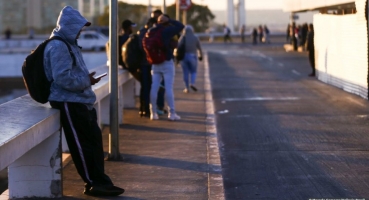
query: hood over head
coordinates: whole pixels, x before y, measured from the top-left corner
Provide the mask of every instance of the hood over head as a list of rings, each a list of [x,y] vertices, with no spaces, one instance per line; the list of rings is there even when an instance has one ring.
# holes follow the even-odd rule
[[[56,24],[56,28],[52,31],[52,36],[56,35],[61,37],[71,43],[74,44],[74,43],[79,32],[84,26],[89,26],[92,24],[86,20],[79,12],[79,11],[75,9],[70,6],[65,6],[61,11]]]
[[[187,35],[193,35],[194,34],[194,30],[192,26],[190,25],[186,25],[184,29],[184,34]]]

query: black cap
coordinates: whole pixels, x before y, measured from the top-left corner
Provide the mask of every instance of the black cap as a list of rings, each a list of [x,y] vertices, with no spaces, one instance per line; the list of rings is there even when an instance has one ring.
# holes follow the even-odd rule
[[[122,23],[122,28],[125,29],[129,28],[130,27],[136,27],[136,24],[131,21],[127,19],[128,20],[124,20]]]

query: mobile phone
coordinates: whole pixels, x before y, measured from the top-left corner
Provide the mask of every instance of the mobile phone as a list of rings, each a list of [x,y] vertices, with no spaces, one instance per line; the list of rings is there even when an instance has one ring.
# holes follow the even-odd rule
[[[99,75],[93,78],[97,79],[101,78],[107,75],[107,72],[104,73]]]

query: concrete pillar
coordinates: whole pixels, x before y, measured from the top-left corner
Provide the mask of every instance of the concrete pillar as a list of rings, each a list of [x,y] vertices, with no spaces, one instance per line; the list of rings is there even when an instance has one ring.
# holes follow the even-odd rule
[[[167,6],[166,8],[166,0],[163,0],[162,11],[162,12],[166,14],[167,13],[166,10]]]
[[[81,14],[84,15],[84,0],[78,0],[78,9]]]
[[[95,0],[90,0],[90,16],[89,14],[90,18],[90,22],[91,20],[92,22],[95,15]]]
[[[227,25],[230,29],[233,33],[234,31],[234,7],[233,0],[228,0],[227,3]]]
[[[41,1],[39,0],[27,0],[27,21],[27,28],[32,27],[37,28],[41,28],[42,26],[42,16],[41,8],[42,10]]]
[[[148,10],[148,18],[152,17],[151,16],[152,9],[152,5],[151,0],[148,0],[148,8],[147,6]]]
[[[122,97],[120,97],[124,100],[119,102],[123,102],[123,108],[134,108],[135,106],[135,78],[134,80],[133,78],[129,80],[122,85]]]
[[[26,198],[32,197],[36,199],[43,198],[60,198],[63,196],[62,191],[62,176],[61,141],[61,136],[60,131],[58,131],[45,140],[11,164],[8,168],[8,177],[9,199]]]
[[[246,21],[245,8],[245,0],[239,0],[238,9],[238,14],[239,18],[238,25],[238,30],[241,30],[242,26],[245,25],[246,25]]]
[[[104,5],[104,0],[99,0],[99,13],[101,16],[104,12],[105,4]]]

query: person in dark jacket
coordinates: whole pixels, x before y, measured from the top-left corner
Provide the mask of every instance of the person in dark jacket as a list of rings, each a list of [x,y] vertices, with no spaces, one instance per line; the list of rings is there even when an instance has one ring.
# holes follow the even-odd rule
[[[309,61],[312,69],[312,73],[308,75],[310,76],[315,76],[315,56],[314,39],[314,29],[313,24],[309,24],[308,30],[307,43],[306,48],[309,53]]]
[[[150,98],[150,119],[155,120],[159,119],[157,112],[157,108],[156,104],[157,98],[157,94],[160,86],[160,82],[163,77],[165,81],[165,85],[166,99],[168,106],[169,110],[168,119],[173,121],[175,120],[179,120],[180,116],[177,115],[175,111],[175,106],[173,88],[174,81],[175,69],[173,58],[173,47],[171,42],[172,38],[181,32],[184,26],[181,22],[174,20],[170,19],[164,15],[160,15],[158,19],[158,24],[151,29],[156,29],[163,28],[162,34],[162,38],[165,48],[166,59],[163,63],[157,64],[152,64],[152,74],[153,82],[151,87]]]
[[[123,44],[127,41],[129,37],[133,32],[133,27],[136,27],[136,24],[131,21],[132,20],[127,19],[122,22],[122,28],[123,32],[118,38],[119,46],[118,46],[119,64],[120,65],[125,69],[127,69],[127,66],[125,66],[124,61],[123,63],[122,52],[122,48]]]
[[[122,51],[122,47],[125,42],[129,39],[129,37],[133,32],[133,27],[136,27],[136,24],[131,21],[132,20],[127,19],[122,22],[122,35],[121,33],[118,37],[118,62],[119,66],[123,68],[123,69],[127,69],[124,62],[123,63]],[[107,42],[105,48],[106,46],[106,51],[108,59],[110,59],[109,46],[109,42]]]
[[[95,196],[116,196],[123,193],[124,189],[114,186],[111,179],[104,173],[104,155],[101,130],[98,125],[96,111],[94,107],[96,96],[92,89],[92,85],[100,81],[100,78],[94,78],[95,72],[89,73],[82,56],[77,40],[83,27],[92,25],[78,11],[69,6],[65,6],[61,11],[57,22],[57,26],[53,31],[50,37],[58,36],[67,42],[71,49],[75,59],[73,59],[65,43],[59,40],[53,40],[49,42],[45,48],[44,55],[44,61],[45,73],[49,81],[52,81],[49,98],[48,99],[52,108],[60,110],[61,125],[64,131],[71,156],[78,173],[85,183],[84,194]]]
[[[145,56],[143,58],[141,62],[140,71],[141,69],[141,76],[140,103],[140,111],[139,113],[141,117],[145,116],[146,117],[150,117],[150,93],[152,81],[151,70],[152,66],[151,65],[147,60],[145,52],[143,48],[142,41],[146,34],[149,29],[155,24],[156,24],[156,19],[154,18],[150,18],[144,27],[138,31],[138,33],[140,41],[140,45],[142,52]],[[158,96],[161,95],[159,91]],[[162,95],[164,96],[164,91]],[[159,102],[159,97],[158,100]]]
[[[256,28],[254,28],[251,35],[252,37],[253,45],[256,45],[257,43],[258,36],[258,32]]]

